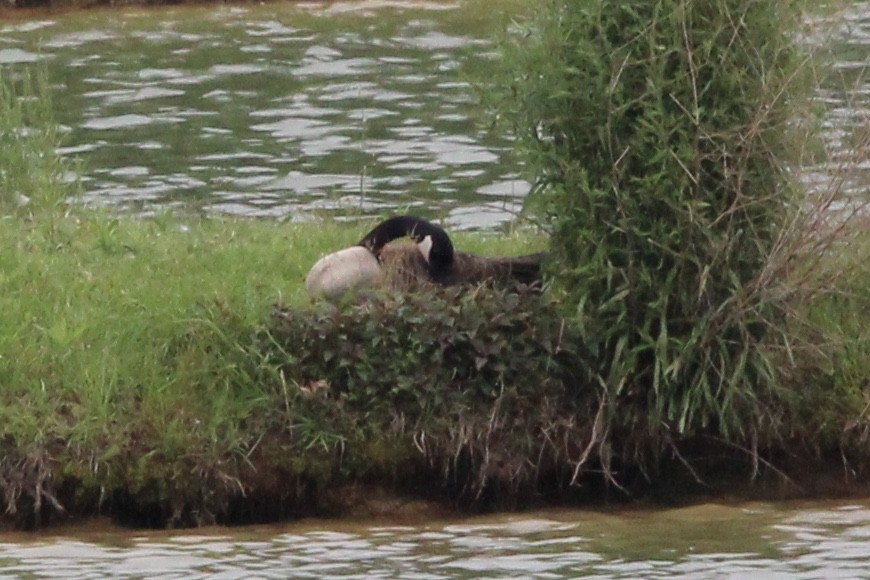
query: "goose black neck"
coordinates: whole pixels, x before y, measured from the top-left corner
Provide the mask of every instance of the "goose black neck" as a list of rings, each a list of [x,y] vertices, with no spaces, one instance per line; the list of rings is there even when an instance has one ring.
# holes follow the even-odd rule
[[[427,221],[413,216],[403,215],[390,218],[379,224],[362,239],[358,245],[365,247],[377,255],[386,244],[396,239],[407,236],[417,243],[422,242],[426,237],[430,237],[432,244],[427,259],[430,272],[435,279],[443,275],[449,270],[453,263],[454,251],[452,243],[446,232],[440,227]]]

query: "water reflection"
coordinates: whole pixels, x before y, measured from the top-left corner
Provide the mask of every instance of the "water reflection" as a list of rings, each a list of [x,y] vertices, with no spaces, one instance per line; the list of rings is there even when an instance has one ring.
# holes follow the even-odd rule
[[[59,120],[69,131],[63,153],[84,160],[86,203],[151,214],[157,208],[179,206],[203,211],[298,219],[320,214],[351,216],[398,208],[443,218],[452,229],[495,226],[512,218],[530,188],[509,157],[510,142],[486,132],[472,82],[485,82],[494,31],[504,24],[495,7],[479,2],[358,1],[233,7],[190,7],[155,11],[113,10],[110,18],[98,11],[0,25],[0,64],[45,62],[55,88]],[[805,181],[817,192],[840,187],[843,197],[865,197],[870,178],[866,137],[870,107],[870,86],[865,73],[870,46],[870,2],[851,3],[844,12],[818,17],[820,37],[807,36],[806,41],[833,46],[837,66],[817,98],[828,109],[822,138],[833,153],[833,163],[804,166]],[[840,165],[851,168],[845,176],[833,176]]]
[[[113,530],[86,533],[76,539],[64,538],[30,541],[0,537],[0,574],[7,576],[54,577],[195,577],[224,578],[260,577],[435,578],[565,578],[569,577],[636,578],[674,577],[687,578],[798,578],[862,577],[870,564],[870,507],[866,504],[818,503],[810,506],[794,504],[701,505],[687,508],[613,513],[559,511],[422,525],[382,525],[318,522],[279,526],[243,528],[191,534],[136,533]]]

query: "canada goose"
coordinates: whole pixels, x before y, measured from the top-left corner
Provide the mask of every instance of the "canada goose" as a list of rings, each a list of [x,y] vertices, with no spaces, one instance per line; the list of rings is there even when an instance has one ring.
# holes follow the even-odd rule
[[[388,263],[401,261],[405,267],[421,263],[419,258],[423,259],[426,272],[415,271],[411,273],[416,277],[426,279],[426,273],[431,281],[441,285],[473,284],[490,281],[501,282],[514,281],[530,285],[540,281],[540,266],[545,254],[540,253],[517,257],[487,258],[468,253],[455,251],[449,236],[442,228],[425,220],[411,216],[396,216],[381,223],[358,243],[377,255],[385,270]],[[387,243],[406,235],[416,243],[417,252],[402,251],[403,257],[393,257],[392,247]]]
[[[489,282],[503,283],[516,282],[531,285],[540,281],[540,267],[544,253],[508,258],[488,258],[462,252],[456,252],[448,235],[441,227],[416,217],[404,215],[392,217],[382,222],[361,239],[356,246],[327,255],[316,263],[306,278],[306,289],[313,295],[332,299],[340,297],[349,290],[385,286],[403,289],[410,289],[423,285],[456,285]],[[408,236],[415,245],[396,245],[389,242]]]

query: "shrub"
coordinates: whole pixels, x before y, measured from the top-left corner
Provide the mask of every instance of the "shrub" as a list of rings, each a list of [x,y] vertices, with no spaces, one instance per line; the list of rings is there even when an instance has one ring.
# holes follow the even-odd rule
[[[590,368],[614,402],[611,421],[630,426],[641,419],[676,434],[712,433],[730,440],[746,437],[772,422],[782,401],[773,359],[761,344],[778,340],[770,331],[778,326],[784,311],[769,290],[768,261],[784,224],[797,209],[797,189],[788,171],[788,120],[804,95],[804,58],[792,37],[800,15],[791,1],[719,0],[552,0],[527,23],[520,41],[506,46],[506,97],[497,105],[518,138],[520,151],[537,181],[530,200],[551,227],[551,274],[556,291],[565,296],[590,356]]]
[[[571,477],[571,464],[588,438],[599,392],[589,383],[576,351],[580,342],[553,307],[538,294],[484,288],[448,288],[435,292],[378,295],[361,304],[325,305],[317,311],[278,309],[264,344],[266,363],[278,369],[280,378],[274,382],[284,393],[289,422],[302,449],[342,447],[346,467],[358,478],[371,473],[412,473],[415,458],[423,458],[443,476],[442,483],[455,497],[473,500],[492,486],[514,491],[539,487],[536,478],[542,465]],[[389,449],[381,466],[374,461],[377,446]],[[510,502],[516,493],[499,494],[499,501]]]

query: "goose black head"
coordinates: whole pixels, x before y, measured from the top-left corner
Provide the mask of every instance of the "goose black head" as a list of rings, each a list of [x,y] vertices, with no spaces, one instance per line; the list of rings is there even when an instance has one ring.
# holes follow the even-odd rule
[[[406,215],[392,217],[381,223],[365,236],[358,244],[370,250],[373,254],[378,255],[383,246],[394,240],[405,236],[409,237],[416,243],[427,263],[431,276],[436,280],[448,273],[453,264],[454,252],[452,243],[446,232],[440,227],[425,220]]]

